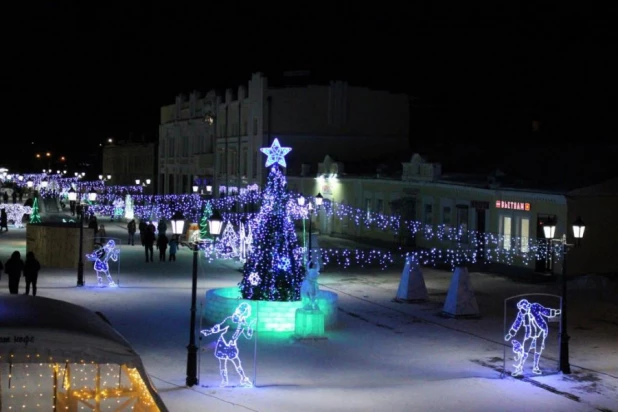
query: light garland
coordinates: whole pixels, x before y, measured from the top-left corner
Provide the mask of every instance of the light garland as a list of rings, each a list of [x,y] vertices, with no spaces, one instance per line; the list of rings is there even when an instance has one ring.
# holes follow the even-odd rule
[[[33,210],[31,206],[25,206],[20,204],[14,203],[4,203],[0,205],[0,209],[4,209],[7,214],[7,223],[12,221],[15,228],[19,228],[23,227],[23,223],[22,223],[24,215],[31,214]]]
[[[107,410],[124,410],[127,404],[138,410],[155,412],[159,409],[139,371],[126,365],[89,363],[83,361],[79,363],[64,362],[59,363],[51,358],[46,362],[37,354],[27,363],[9,363],[8,386],[2,389],[2,408],[8,410],[46,411],[55,410],[72,410],[76,406],[82,409],[88,409]]]

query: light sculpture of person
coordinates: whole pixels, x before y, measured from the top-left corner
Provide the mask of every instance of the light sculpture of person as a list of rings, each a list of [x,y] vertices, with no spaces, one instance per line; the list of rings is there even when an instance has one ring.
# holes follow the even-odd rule
[[[317,299],[319,288],[317,280],[319,276],[319,267],[315,262],[311,261],[308,266],[308,269],[304,280],[301,285],[301,295],[305,303],[303,308],[306,310],[318,310],[319,308],[317,303]]]
[[[228,379],[227,362],[231,361],[240,377],[240,386],[247,387],[252,387],[253,385],[244,372],[239,355],[239,349],[237,345],[237,339],[244,335],[246,339],[251,339],[253,335],[255,320],[247,324],[247,319],[251,314],[251,306],[247,303],[243,302],[237,307],[232,315],[227,317],[222,321],[210,328],[200,331],[204,336],[208,336],[212,334],[220,334],[216,343],[214,355],[219,361],[220,374],[222,379],[220,386],[224,387],[228,385]],[[235,331],[229,340],[225,340],[225,336],[231,326],[235,327]],[[232,325],[223,326],[228,321],[232,322]]]
[[[119,256],[120,250],[115,244],[114,240],[109,240],[106,244],[101,247],[96,248],[91,254],[86,254],[87,259],[94,262],[94,267],[97,277],[99,286],[103,286],[102,274],[106,276],[109,282],[108,286],[115,287],[118,285],[114,282],[109,270],[109,262],[110,257],[113,261],[117,261]]]
[[[524,328],[524,337],[522,343],[514,339],[512,341],[516,364],[514,364],[515,370],[511,375],[516,376],[523,374],[523,366],[530,352],[534,351],[533,369],[531,370],[536,374],[541,374],[542,372],[539,368],[539,362],[542,352],[545,347],[545,341],[548,334],[548,326],[546,318],[552,318],[560,315],[561,311],[558,309],[547,308],[538,303],[530,303],[527,299],[522,299],[517,303],[518,313],[508,333],[505,337],[505,341],[509,341],[515,336],[523,324]]]

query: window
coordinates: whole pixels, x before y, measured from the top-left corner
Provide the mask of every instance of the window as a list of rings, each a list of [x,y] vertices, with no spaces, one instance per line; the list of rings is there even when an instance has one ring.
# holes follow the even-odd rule
[[[241,173],[243,176],[247,176],[248,174],[248,150],[247,148],[243,148],[242,155],[241,170],[242,168]]]
[[[218,172],[220,175],[225,174],[225,153],[224,151],[220,151],[219,154],[219,168]]]
[[[168,148],[169,149],[168,156],[170,157],[174,157],[175,155],[175,140],[173,137],[169,139],[169,143]]]
[[[522,217],[520,220],[520,234],[521,250],[524,254],[529,252],[529,246],[530,224],[530,219],[526,217]]]
[[[367,219],[369,219],[371,214],[372,199],[368,198],[366,198],[365,201],[365,207]]]
[[[469,239],[469,207],[464,205],[457,205],[457,227],[459,238],[460,243],[468,243]]]
[[[188,156],[189,150],[189,139],[186,135],[182,137],[182,143],[181,156],[185,157]]]
[[[258,134],[258,119],[259,118],[255,117],[253,119],[253,134],[254,136]]]
[[[424,206],[424,210],[423,223],[427,225],[433,225],[433,205],[431,204],[425,204]]]
[[[446,227],[450,227],[452,224],[452,210],[451,206],[443,206],[442,220],[442,224],[446,226]]]
[[[509,216],[502,216],[500,223],[500,234],[502,237],[502,245],[503,249],[507,250],[511,249],[512,225],[512,218]]]
[[[258,157],[257,155],[257,151],[254,151],[253,153],[252,174],[253,178],[256,178],[257,176],[257,171],[258,165],[257,161]]]
[[[384,213],[383,204],[383,199],[377,199],[376,202],[376,212],[382,214]]]

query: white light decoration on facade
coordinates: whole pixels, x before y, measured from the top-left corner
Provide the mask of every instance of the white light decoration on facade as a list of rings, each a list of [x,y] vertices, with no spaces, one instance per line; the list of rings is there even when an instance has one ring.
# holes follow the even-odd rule
[[[94,269],[96,273],[98,281],[98,286],[102,287],[103,285],[102,275],[106,276],[108,280],[108,286],[113,287],[117,286],[109,272],[109,258],[116,262],[119,257],[120,249],[116,247],[114,240],[109,240],[104,246],[96,249],[90,254],[86,254],[87,259],[94,262]]]
[[[534,374],[541,374],[542,372],[539,368],[539,361],[545,346],[545,341],[547,337],[549,329],[545,318],[552,318],[560,315],[561,311],[558,309],[547,308],[538,303],[530,303],[527,299],[522,299],[516,304],[519,311],[508,333],[505,337],[505,341],[509,341],[515,336],[523,324],[524,328],[524,335],[522,343],[515,339],[511,340],[516,363],[513,365],[516,369],[512,372],[512,376],[518,376],[523,374],[523,369],[526,359],[532,350],[534,353],[533,366],[532,370]]]
[[[292,149],[289,147],[281,147],[277,137],[275,138],[270,148],[260,148],[260,151],[267,155],[267,158],[265,166],[268,167],[276,163],[283,167],[287,167],[285,157]]]
[[[216,343],[214,355],[219,361],[220,374],[222,380],[220,386],[224,387],[228,385],[228,377],[227,362],[231,361],[240,377],[240,386],[247,387],[253,387],[253,385],[244,372],[239,355],[239,349],[236,341],[243,335],[246,339],[252,339],[255,321],[247,324],[247,320],[251,315],[251,306],[247,303],[243,302],[237,307],[232,315],[227,317],[212,327],[201,331],[201,335],[208,336],[214,334],[220,334]],[[224,338],[230,327],[235,328],[235,330],[229,341]],[[228,325],[224,325],[227,321]]]
[[[251,285],[256,286],[260,283],[261,279],[258,273],[254,272],[250,274],[249,279]]]

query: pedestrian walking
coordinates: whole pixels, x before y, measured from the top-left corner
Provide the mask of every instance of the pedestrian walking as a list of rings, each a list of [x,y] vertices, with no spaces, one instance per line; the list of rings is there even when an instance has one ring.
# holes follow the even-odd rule
[[[134,237],[136,230],[136,223],[134,219],[130,221],[127,226],[128,234],[128,244],[130,245],[134,245]]]
[[[145,231],[146,232],[141,233],[143,239],[145,251],[146,262],[153,262],[153,248],[155,241],[155,236],[154,232],[150,226],[148,226]]]
[[[176,254],[178,247],[178,237],[177,235],[173,235],[169,242],[169,261],[176,261]]]
[[[26,289],[25,294],[28,295],[30,291],[30,286],[32,286],[32,295],[36,297],[37,287],[38,273],[41,267],[39,262],[32,251],[27,252],[23,270],[26,283]]]
[[[168,244],[168,240],[167,236],[163,233],[164,234],[160,234],[157,240],[157,248],[159,251],[159,261],[161,261],[165,262],[166,258],[166,252]]]
[[[19,283],[24,267],[24,263],[21,258],[21,255],[19,251],[14,251],[11,256],[9,260],[5,263],[5,273],[7,273],[9,277],[9,288],[10,294],[18,294]]]

